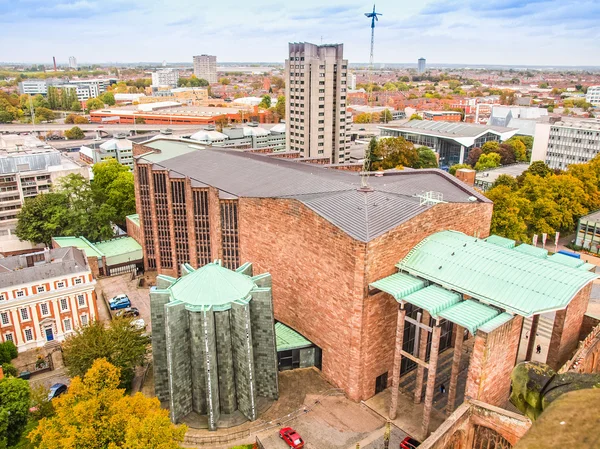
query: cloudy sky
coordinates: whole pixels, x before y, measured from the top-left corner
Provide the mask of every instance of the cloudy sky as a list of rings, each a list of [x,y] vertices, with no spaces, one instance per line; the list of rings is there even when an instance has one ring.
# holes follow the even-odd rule
[[[76,56],[79,62],[191,61],[192,55],[204,53],[217,55],[219,61],[284,61],[289,41],[345,43],[345,56],[352,62],[368,62],[370,35],[369,20],[362,14],[372,9],[372,3],[330,0],[306,0],[287,2],[271,0],[221,0],[217,1],[195,0],[0,0],[0,61],[23,62],[50,62],[53,55],[61,63],[67,62],[70,54]],[[376,8],[384,14],[376,27],[375,61],[385,63],[413,62],[423,55],[430,63],[600,66],[600,0],[379,0]]]

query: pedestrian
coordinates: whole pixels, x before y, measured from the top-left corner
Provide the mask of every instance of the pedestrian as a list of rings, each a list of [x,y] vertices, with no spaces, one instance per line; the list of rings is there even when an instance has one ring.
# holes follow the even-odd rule
[[[538,344],[536,348],[536,354],[541,354],[541,352],[542,348],[541,345]]]
[[[445,394],[446,390],[445,385],[442,383],[440,386],[440,392],[441,394]]]

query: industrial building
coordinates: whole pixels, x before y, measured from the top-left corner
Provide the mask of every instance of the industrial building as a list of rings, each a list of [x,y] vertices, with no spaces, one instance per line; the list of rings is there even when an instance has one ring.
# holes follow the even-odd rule
[[[30,250],[35,247],[34,243],[21,241],[15,234],[17,223],[17,215],[21,209],[25,199],[34,197],[41,193],[49,193],[52,186],[62,177],[71,174],[79,174],[89,179],[89,168],[64,156],[60,152],[31,135],[0,135],[0,254],[8,255]]]
[[[477,147],[481,147],[486,141],[504,141],[516,134],[517,130],[509,128],[465,123],[452,123],[423,120],[413,120],[401,125],[388,125],[380,126],[381,136],[402,137],[415,144],[429,147],[439,154],[441,166],[450,166],[464,163],[471,149]]]
[[[206,80],[210,83],[215,83],[218,81],[217,76],[217,61],[216,56],[208,55],[198,55],[193,57],[193,68],[194,74],[197,78]]]
[[[150,295],[153,336],[152,341],[155,390],[158,399],[168,404],[171,420],[175,423],[185,421],[190,414],[206,415],[208,430],[216,430],[223,416],[228,414],[228,422],[235,421],[235,415],[241,415],[248,420],[255,421],[263,408],[278,398],[278,385],[276,347],[271,286],[271,276],[267,273],[253,276],[252,265],[246,262],[234,271],[224,267],[217,261],[195,269],[189,264],[182,265],[180,279],[159,274],[156,287],[151,288]]]
[[[600,119],[572,119],[562,118],[554,123],[538,124],[536,128],[531,161],[544,161],[551,169],[566,169],[568,165],[588,162],[600,153]]]
[[[348,76],[348,61],[343,58],[343,44],[323,45],[316,45],[308,43],[289,43],[289,56],[285,62],[286,84],[286,115],[288,132],[286,138],[286,149],[300,152],[302,158],[326,157],[334,164],[346,162],[346,151],[350,146],[348,132],[351,124],[346,109],[347,82]]]

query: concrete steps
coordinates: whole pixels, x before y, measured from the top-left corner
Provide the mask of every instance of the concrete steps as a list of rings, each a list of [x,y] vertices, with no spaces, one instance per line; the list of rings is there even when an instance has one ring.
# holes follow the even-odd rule
[[[537,334],[546,338],[550,339],[552,334],[553,326],[553,321],[547,319],[543,317],[540,317],[538,324]],[[532,321],[533,320],[529,318],[524,321],[523,328],[525,332],[529,332],[531,328]]]

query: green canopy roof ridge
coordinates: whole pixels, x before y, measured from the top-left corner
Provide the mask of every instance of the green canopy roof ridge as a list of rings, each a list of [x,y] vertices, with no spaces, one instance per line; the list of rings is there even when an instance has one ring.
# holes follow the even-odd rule
[[[492,307],[486,305],[475,300],[464,300],[440,312],[440,317],[444,318],[469,330],[470,334],[475,334],[477,329],[494,318],[502,312]]]
[[[459,303],[461,299],[460,295],[437,285],[431,285],[404,297],[403,300],[427,311],[435,318],[439,317],[440,313],[441,312],[451,306]]]
[[[486,242],[498,245],[507,248],[513,248],[516,246],[516,242],[517,241],[493,234],[483,240],[487,241]]]
[[[379,280],[368,285],[372,288],[375,288],[391,295],[399,302],[406,296],[419,290],[426,287],[427,283],[426,281],[405,273],[398,272]]]
[[[305,348],[314,345],[309,340],[293,329],[280,322],[276,322],[275,325],[276,343],[277,351],[280,351]]]

